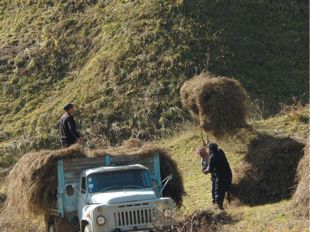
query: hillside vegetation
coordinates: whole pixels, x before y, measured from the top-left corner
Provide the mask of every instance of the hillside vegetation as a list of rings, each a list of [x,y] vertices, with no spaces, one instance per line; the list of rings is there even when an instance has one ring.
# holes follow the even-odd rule
[[[102,140],[114,144],[130,137],[137,137],[143,139],[151,139],[171,133],[176,125],[189,120],[189,114],[180,107],[179,90],[184,81],[206,69],[215,74],[233,77],[240,80],[254,101],[261,105],[264,117],[278,112],[280,103],[290,103],[293,97],[306,101],[308,94],[308,22],[307,18],[308,2],[296,0],[291,1],[243,0],[230,1],[224,0],[50,0],[1,0],[0,5],[0,116],[0,166],[7,166],[13,163],[18,156],[29,150],[43,148],[52,148],[58,146],[56,130],[54,126],[62,113],[62,106],[67,102],[76,102],[79,107],[79,124],[90,147]]]

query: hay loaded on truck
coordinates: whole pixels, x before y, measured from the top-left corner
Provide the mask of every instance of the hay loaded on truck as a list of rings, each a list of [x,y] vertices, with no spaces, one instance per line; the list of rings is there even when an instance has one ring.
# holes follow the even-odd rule
[[[160,227],[171,227],[175,222],[175,210],[176,204],[171,198],[163,197],[163,191],[171,176],[166,177],[162,179],[160,171],[160,161],[158,153],[139,160],[132,156],[112,156],[107,154],[103,156],[94,158],[80,158],[57,160],[57,199],[55,207],[49,210],[45,217],[45,221],[49,232],[59,231],[70,232],[68,231],[95,232],[130,231],[148,231]]]

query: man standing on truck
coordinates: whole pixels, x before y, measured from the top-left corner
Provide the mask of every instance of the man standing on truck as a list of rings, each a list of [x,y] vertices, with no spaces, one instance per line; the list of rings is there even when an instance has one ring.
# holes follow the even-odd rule
[[[232,179],[232,174],[229,163],[228,163],[227,159],[223,150],[218,148],[218,145],[215,143],[208,143],[208,153],[205,148],[206,147],[199,148],[198,153],[203,159],[207,157],[209,152],[209,159],[208,166],[203,168],[202,170],[204,174],[211,173],[212,187],[212,194],[213,200],[217,205],[220,210],[223,210],[223,203],[226,191],[228,194],[228,200],[230,200],[230,190]]]
[[[77,143],[81,136],[80,135],[76,128],[76,124],[73,115],[76,110],[74,104],[70,103],[68,103],[63,108],[65,112],[58,122],[58,124],[60,135],[60,143],[62,148],[66,148],[70,146],[75,143]]]

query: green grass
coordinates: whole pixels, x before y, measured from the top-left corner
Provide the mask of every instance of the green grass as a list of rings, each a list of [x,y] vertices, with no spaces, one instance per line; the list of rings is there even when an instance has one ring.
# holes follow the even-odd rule
[[[265,120],[261,120],[253,122],[254,127],[259,128],[259,131],[268,133],[276,135],[283,135],[293,137],[300,139],[307,138],[308,134],[309,118],[309,111],[308,107],[301,107],[297,105],[289,106],[288,109],[281,112],[280,117],[273,117]]]

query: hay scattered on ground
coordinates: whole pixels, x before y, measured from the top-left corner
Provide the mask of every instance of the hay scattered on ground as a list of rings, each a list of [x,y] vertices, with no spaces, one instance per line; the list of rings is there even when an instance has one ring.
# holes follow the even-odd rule
[[[285,138],[273,137],[269,135],[259,135],[250,142],[247,153],[237,170],[237,175],[234,177],[236,184],[233,185],[233,192],[235,193],[242,203],[253,204],[261,204],[271,202],[290,197],[294,186],[296,184],[295,179],[297,165],[302,156],[302,150],[304,145],[291,138]]]
[[[40,221],[36,219],[35,219],[29,215],[23,215],[23,217],[12,217],[8,218],[5,214],[5,219],[1,214],[0,221],[0,231],[3,232],[45,232],[47,231],[44,224]]]
[[[173,179],[167,186],[164,192],[164,196],[170,196],[180,206],[182,203],[182,198],[184,194],[184,190],[182,178],[175,162],[165,150],[149,145],[138,147],[136,142],[130,146],[128,142],[127,145],[120,148],[116,148],[102,151],[95,151],[87,153],[84,153],[77,144],[67,149],[53,151],[45,150],[39,152],[31,153],[24,155],[15,165],[8,177],[7,202],[6,209],[17,209],[19,212],[14,212],[22,215],[31,213],[36,214],[41,214],[45,213],[47,209],[51,208],[56,204],[57,186],[57,178],[56,169],[57,161],[61,159],[83,158],[104,155],[108,153],[115,156],[127,156],[136,157],[136,161],[142,160],[144,157],[152,155],[156,153],[160,154],[161,172],[163,178],[171,174],[173,175]]]
[[[215,211],[208,210],[206,211],[199,211],[185,217],[179,218],[177,225],[172,228],[173,229],[167,230],[168,229],[162,230],[156,230],[156,232],[204,232],[219,231],[223,231],[222,229],[222,225],[235,223],[239,219],[233,217],[225,212],[226,211],[219,211],[215,212]]]
[[[1,209],[4,203],[5,202],[7,197],[5,193],[1,192],[0,193],[0,209]]]
[[[309,216],[309,203],[310,191],[309,193],[310,179],[309,158],[309,144],[307,144],[307,145],[304,149],[304,155],[302,159],[300,160],[297,171],[297,177],[298,185],[296,191],[293,196],[292,201],[291,208],[292,206],[295,215],[299,217],[302,216],[300,217],[308,218]]]
[[[223,77],[216,77],[204,72],[197,76],[185,82],[181,89],[181,99],[184,106],[189,109],[192,114],[199,119],[201,125],[206,132],[210,132],[218,137],[227,133],[231,133],[236,131],[236,129],[247,127],[246,121],[247,111],[247,96],[246,92],[239,81],[231,78]]]

